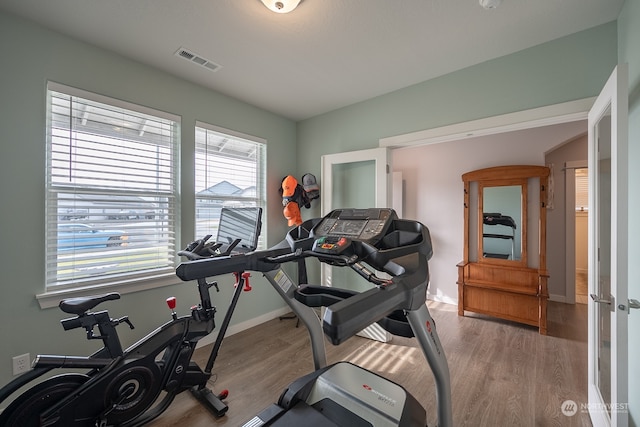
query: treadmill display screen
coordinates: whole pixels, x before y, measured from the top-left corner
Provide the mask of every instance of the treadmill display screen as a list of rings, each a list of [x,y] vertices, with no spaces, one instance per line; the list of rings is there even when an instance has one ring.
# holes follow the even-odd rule
[[[317,238],[325,236],[340,237],[345,237],[355,241],[360,241],[374,244],[380,240],[394,219],[398,219],[395,213],[392,209],[386,208],[371,208],[367,209],[338,209],[325,216],[312,230],[313,237]]]
[[[362,232],[367,224],[367,220],[338,220],[334,224],[329,231],[328,235],[354,236],[359,236]]]

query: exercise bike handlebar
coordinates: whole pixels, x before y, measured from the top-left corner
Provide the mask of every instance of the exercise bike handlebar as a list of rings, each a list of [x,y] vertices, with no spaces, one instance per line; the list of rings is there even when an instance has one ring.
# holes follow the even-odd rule
[[[193,258],[189,261],[181,263],[176,270],[176,275],[183,281],[195,280],[230,273],[245,271],[256,271],[265,272],[273,270],[283,263],[295,261],[309,257],[314,257],[333,265],[350,267],[365,279],[379,286],[387,284],[388,280],[379,278],[372,272],[360,263],[357,255],[339,255],[321,253],[310,250],[297,249],[293,251],[287,246],[260,251],[256,251],[244,254],[222,256]]]
[[[186,281],[195,280],[230,273],[246,271],[256,271],[265,272],[273,270],[278,267],[278,263],[269,262],[268,258],[287,254],[291,252],[290,247],[278,249],[270,249],[262,251],[256,251],[243,254],[219,256],[193,260],[181,263],[176,269],[176,274],[181,280]]]

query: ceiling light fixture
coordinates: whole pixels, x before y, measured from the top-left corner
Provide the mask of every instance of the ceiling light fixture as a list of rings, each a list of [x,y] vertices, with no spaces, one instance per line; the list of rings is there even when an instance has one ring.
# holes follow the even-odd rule
[[[301,0],[261,0],[266,7],[274,12],[279,13],[288,13],[292,11],[297,7]]]
[[[484,9],[491,10],[495,9],[501,5],[502,1],[503,0],[479,0],[479,3]]]

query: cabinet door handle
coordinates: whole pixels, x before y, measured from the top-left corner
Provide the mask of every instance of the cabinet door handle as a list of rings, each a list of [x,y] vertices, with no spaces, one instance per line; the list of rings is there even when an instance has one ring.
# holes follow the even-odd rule
[[[638,309],[640,309],[640,303],[638,300],[634,299],[629,299],[629,308]]]

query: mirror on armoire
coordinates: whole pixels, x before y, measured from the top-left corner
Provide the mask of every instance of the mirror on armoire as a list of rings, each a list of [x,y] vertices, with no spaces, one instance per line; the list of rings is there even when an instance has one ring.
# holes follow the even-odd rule
[[[478,253],[482,254],[482,260],[486,262],[492,262],[497,260],[506,261],[526,262],[526,233],[522,226],[526,221],[526,181],[518,185],[497,185],[493,184],[485,185],[481,184],[479,200],[481,204],[478,210],[479,217],[478,222],[481,233],[478,240],[479,244]]]
[[[537,326],[541,334],[546,334],[546,303],[548,298],[546,260],[546,199],[549,171],[546,166],[514,165],[487,168],[469,172],[462,175],[464,186],[464,246],[463,259],[458,265],[458,314],[463,315],[466,310]]]

